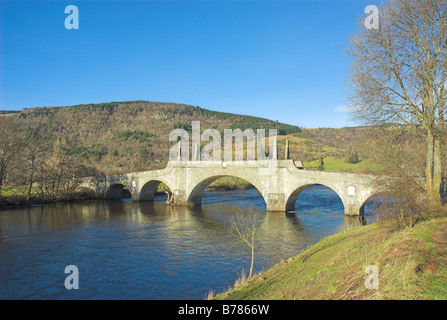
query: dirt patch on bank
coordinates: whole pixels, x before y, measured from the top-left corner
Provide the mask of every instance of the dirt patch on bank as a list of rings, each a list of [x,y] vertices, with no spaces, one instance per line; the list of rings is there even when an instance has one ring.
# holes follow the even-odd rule
[[[447,266],[447,223],[444,223],[439,225],[437,229],[431,232],[431,237],[436,247],[437,252],[439,256],[440,260],[439,262],[443,264],[446,268]]]

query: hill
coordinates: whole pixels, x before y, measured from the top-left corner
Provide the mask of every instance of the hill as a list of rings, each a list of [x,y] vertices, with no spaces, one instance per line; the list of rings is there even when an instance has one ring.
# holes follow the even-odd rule
[[[168,159],[169,150],[173,143],[169,141],[169,133],[175,128],[183,128],[191,132],[191,121],[200,121],[202,130],[209,128],[219,129],[223,137],[223,130],[239,128],[243,130],[247,128],[260,129],[278,129],[278,134],[283,135],[301,132],[300,127],[258,117],[213,111],[194,106],[181,104],[143,101],[130,101],[80,105],[64,107],[41,107],[24,109],[20,112],[0,114],[0,116],[16,122],[20,131],[24,132],[29,136],[37,136],[50,139],[60,138],[69,146],[71,155],[78,157],[83,164],[92,166],[106,173],[128,172],[142,170],[159,169],[165,167]]]
[[[58,107],[36,107],[13,112],[3,111],[0,117],[14,123],[25,136],[54,141],[56,139],[62,140],[69,150],[70,156],[74,157],[81,164],[107,174],[112,174],[164,168],[167,164],[170,147],[175,143],[169,141],[169,133],[175,128],[182,128],[190,132],[192,121],[200,121],[202,131],[207,128],[214,128],[220,131],[222,138],[224,129],[278,129],[278,157],[283,160],[286,141],[288,139],[290,158],[303,161],[306,169],[313,170],[361,172],[367,169],[371,164],[365,155],[356,151],[368,137],[367,128],[363,127],[334,129],[327,128],[319,129],[301,129],[300,127],[258,117],[213,111],[196,106],[181,104],[144,101],[128,101]],[[239,181],[231,181],[230,185],[238,185],[245,188]],[[229,185],[227,180],[225,186]]]

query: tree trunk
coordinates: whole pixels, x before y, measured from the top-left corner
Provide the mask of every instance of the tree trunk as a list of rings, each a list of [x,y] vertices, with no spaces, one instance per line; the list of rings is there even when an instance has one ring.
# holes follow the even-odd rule
[[[434,143],[434,148],[433,171],[433,175],[432,188],[433,200],[437,203],[441,204],[441,200],[440,191],[442,180],[442,157],[441,155],[442,151],[441,142],[439,137],[436,137]]]
[[[252,238],[251,253],[251,263],[250,272],[248,277],[249,279],[251,278],[253,273],[254,259],[254,234],[252,234]]]
[[[432,134],[430,134],[427,138],[426,168],[425,172],[426,184],[426,192],[428,200],[434,204],[441,204],[440,190],[442,179],[442,175],[441,142],[439,138]]]
[[[425,172],[425,178],[426,194],[428,199],[431,200],[433,197],[433,172],[434,150],[434,136],[430,134],[427,137],[426,161]]]
[[[30,198],[31,194],[32,187],[34,178],[34,163],[35,159],[34,158],[34,154],[31,159],[31,170],[29,180],[28,195],[28,199]]]
[[[2,159],[0,159],[0,193],[3,186],[4,179],[6,175],[6,173],[5,169],[6,165]]]
[[[173,194],[171,196],[170,193],[166,190],[165,192],[167,195],[166,205],[170,205],[172,202],[174,197]]]

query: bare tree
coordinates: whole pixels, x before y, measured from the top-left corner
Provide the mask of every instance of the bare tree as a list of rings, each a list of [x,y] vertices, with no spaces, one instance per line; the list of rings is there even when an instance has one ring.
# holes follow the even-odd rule
[[[0,193],[9,172],[14,165],[17,159],[18,152],[20,151],[21,146],[20,139],[17,128],[14,121],[6,119],[0,119]]]
[[[371,140],[367,141],[364,147],[365,153],[376,165],[369,170],[376,175],[373,181],[377,190],[381,191],[380,200],[374,210],[377,216],[381,220],[393,220],[400,226],[411,227],[421,218],[425,217],[432,214],[424,195],[425,186],[424,179],[425,172],[424,167],[425,158],[424,141],[423,137],[415,136],[414,132],[406,130],[405,127],[392,127],[388,128],[371,128],[370,133]]]
[[[428,199],[440,204],[440,191],[442,167],[441,145],[446,126],[445,120],[446,116],[447,88],[446,80],[447,70],[446,54],[447,36],[447,2],[443,0],[390,0],[380,9],[380,26],[378,30],[373,29],[369,30],[361,24],[357,33],[350,39],[347,53],[352,59],[350,71],[350,83],[352,87],[350,98],[351,109],[358,118],[370,124],[396,123],[411,127],[417,134],[425,139],[426,150],[425,163],[425,191]]]
[[[252,278],[254,264],[255,242],[255,235],[261,221],[263,217],[261,214],[254,211],[250,211],[246,212],[240,213],[234,215],[230,220],[231,225],[230,228],[230,232],[237,238],[241,241],[249,246],[251,250],[251,263],[250,270],[248,278]]]
[[[58,138],[51,144],[49,144],[50,148],[45,148],[43,152],[44,157],[43,161],[40,161],[36,173],[37,175],[36,180],[37,180],[41,197],[47,200],[53,201],[65,196],[74,194],[79,184],[80,180],[85,174],[86,168],[78,163],[76,161],[69,153],[69,147],[63,139]]]
[[[20,158],[20,173],[23,174],[28,186],[27,189],[27,197],[30,198],[34,184],[37,180],[36,174],[39,167],[41,167],[47,153],[48,144],[43,138],[39,137],[32,136],[28,136],[23,139],[23,146]]]

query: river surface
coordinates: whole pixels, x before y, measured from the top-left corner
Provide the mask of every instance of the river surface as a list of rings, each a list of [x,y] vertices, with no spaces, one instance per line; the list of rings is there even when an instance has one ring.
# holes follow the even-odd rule
[[[266,213],[264,200],[256,190],[205,192],[201,207],[176,207],[164,205],[164,196],[157,196],[155,202],[142,203],[132,202],[128,199],[116,200],[95,200],[79,202],[66,202],[0,210],[0,299],[203,299],[209,290],[219,293],[228,289],[240,275],[243,269],[248,273],[252,251],[229,232],[229,221],[232,215],[256,209],[263,218],[256,236],[255,272],[265,271],[280,260],[295,256],[304,249],[325,237],[347,229],[358,227],[373,219],[368,213],[362,221],[357,217],[344,217],[342,202],[333,191],[323,186],[313,186],[304,190],[297,199],[296,212],[282,213]],[[64,272],[67,265],[75,265],[79,272],[79,289],[66,290],[64,283],[65,279],[69,274]]]

